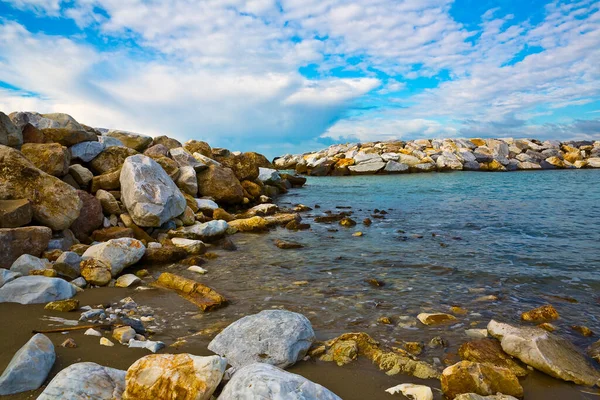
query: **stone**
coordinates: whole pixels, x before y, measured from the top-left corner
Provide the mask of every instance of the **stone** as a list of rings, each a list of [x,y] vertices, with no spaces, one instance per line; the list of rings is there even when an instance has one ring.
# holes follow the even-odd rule
[[[22,276],[22,274],[15,272],[2,268],[0,268],[0,288],[5,284],[14,280]]]
[[[253,152],[247,152],[237,155],[232,154],[226,157],[215,157],[216,160],[226,167],[231,168],[234,173],[239,180],[249,180],[251,181],[257,179],[259,175],[259,167],[269,168],[273,166],[263,155]]]
[[[441,313],[420,313],[417,317],[423,324],[428,325],[434,325],[446,323],[451,322],[457,320],[453,315]]]
[[[129,326],[121,326],[123,327],[118,327],[114,329],[113,328],[112,334],[113,338],[122,344],[128,344],[130,340],[134,339],[136,335],[136,331],[132,328]]]
[[[135,133],[125,131],[117,130],[111,130],[105,135],[107,136],[115,138],[121,141],[123,145],[129,148],[133,149],[138,152],[142,152],[148,148],[153,141],[152,137]]]
[[[46,379],[55,361],[56,356],[52,342],[44,334],[36,334],[22,347],[17,351],[0,377],[0,395],[9,395],[37,389],[41,386]]]
[[[341,400],[341,398],[322,386],[310,381],[302,376],[290,373],[271,365],[262,363],[253,363],[238,370],[227,384],[219,396],[218,400],[242,400],[265,399],[291,399],[314,400]]]
[[[205,213],[209,212],[209,215],[215,210],[219,208],[219,205],[215,202],[209,199],[195,199],[198,210]]]
[[[459,349],[458,353],[462,360],[470,361],[485,364],[489,364],[497,367],[506,368],[512,371],[517,377],[523,377],[527,375],[528,371],[519,361],[514,359],[503,351],[499,342],[491,339],[481,339],[463,343]]]
[[[28,123],[22,127],[22,131],[23,143],[45,143],[46,139],[42,133],[38,129],[32,125]]]
[[[257,216],[252,217],[244,219],[239,219],[228,222],[229,226],[241,232],[263,232],[268,230],[267,221],[263,217]]]
[[[178,164],[180,168],[187,167],[191,167],[194,171],[198,172],[208,168],[208,165],[198,160],[193,156],[188,151],[183,148],[174,148],[169,151],[172,159]]]
[[[592,157],[587,159],[587,164],[585,165],[589,168],[600,168],[600,157]]]
[[[121,167],[127,158],[139,154],[136,151],[127,147],[122,147],[114,146],[105,148],[99,155],[92,160],[89,164],[93,171],[97,174],[104,174],[115,170]]]
[[[161,158],[155,159],[156,163],[160,165],[170,178],[175,182],[180,174],[180,170],[177,163],[171,159],[167,157],[159,157]]]
[[[165,345],[163,342],[159,341],[142,340],[138,340],[133,339],[129,341],[129,343],[128,348],[143,348],[155,353],[165,347]]]
[[[160,275],[154,285],[160,287],[173,290],[185,299],[196,305],[203,311],[209,311],[225,305],[227,303],[227,299],[211,288],[200,283],[177,275],[165,272]]]
[[[38,270],[43,270],[47,268],[49,264],[48,260],[39,258],[28,254],[22,254],[18,259],[14,261],[10,268],[11,272],[19,273],[24,276],[29,275],[31,271]]]
[[[65,299],[67,300],[62,300],[50,302],[45,305],[44,309],[46,310],[62,312],[68,312],[76,310],[79,308],[79,300],[75,299]]]
[[[202,357],[189,354],[156,354],[144,357],[138,360],[127,370],[126,379],[126,389],[123,395],[123,400],[144,400],[167,399],[190,400],[209,400],[221,381],[228,361],[218,356],[212,356]]]
[[[141,279],[135,275],[131,274],[124,274],[119,277],[116,281],[115,285],[116,287],[125,288],[133,286],[141,283]]]
[[[15,261],[21,256],[25,254],[36,256],[40,256],[47,247],[52,237],[52,232],[50,228],[45,227],[31,226],[33,227],[7,228],[0,229],[0,254],[3,254],[0,258],[0,267],[6,268],[10,268]]]
[[[77,348],[77,345],[73,338],[67,338],[66,340],[61,343],[61,347],[66,348]]]
[[[63,146],[69,147],[77,144],[82,142],[91,141],[98,141],[97,137],[95,133],[82,130],[75,130],[63,128],[47,128],[43,129],[40,129],[40,131],[44,136],[48,142],[53,142],[58,143]]]
[[[147,248],[144,255],[141,260],[142,263],[147,264],[161,264],[174,263],[183,259],[187,257],[188,253],[183,249],[179,247],[173,246],[164,246],[160,248]]]
[[[521,161],[517,164],[517,168],[520,170],[529,170],[542,169],[542,167],[538,164],[533,162],[529,162],[525,161],[526,162]]]
[[[113,239],[126,238],[134,238],[135,235],[132,229],[118,226],[106,228],[96,230],[92,234],[92,240],[99,242],[105,242]]]
[[[522,313],[521,318],[523,321],[538,322],[536,323],[553,321],[559,318],[558,312],[550,305],[545,305],[535,309]]]
[[[102,261],[110,267],[112,276],[114,277],[120,274],[125,268],[138,262],[142,257],[146,250],[145,246],[138,240],[129,238],[110,239],[109,241],[92,246],[85,251],[82,257],[83,259],[92,258]]]
[[[215,337],[208,345],[208,349],[226,358],[232,367],[239,368],[257,362],[272,364],[282,368],[290,366],[304,357],[315,339],[315,335],[309,319],[300,314],[283,310],[264,310],[257,314],[246,316],[231,324]]]
[[[28,199],[17,199],[15,200],[0,200],[0,228],[17,228],[28,224],[32,221],[33,213],[31,203]]]
[[[70,148],[72,158],[85,162],[90,162],[105,150],[105,144],[95,141],[87,141],[76,144]]]
[[[51,381],[38,398],[38,400],[62,400],[66,399],[75,400],[84,400],[88,399],[101,400],[111,400],[120,399],[122,394],[125,389],[125,371],[102,366],[91,362],[83,362],[73,364],[60,371]]]
[[[261,216],[274,215],[279,211],[279,207],[277,205],[269,203],[260,204],[249,209],[243,215],[252,216]]]
[[[100,345],[108,347],[113,347],[114,345],[114,343],[108,339],[104,337],[101,337],[100,340]]]
[[[61,177],[67,174],[71,160],[71,156],[66,147],[56,143],[45,143],[41,144],[35,143],[27,143],[22,146],[21,150],[22,154],[38,168],[48,174],[54,176]]]
[[[63,276],[70,279],[74,279],[78,277],[81,273],[80,269],[81,257],[77,253],[69,251],[64,251],[58,258],[53,265],[53,269],[57,271],[59,275]]]
[[[83,126],[77,122],[74,118],[67,114],[62,113],[40,114],[36,112],[14,112],[9,115],[9,117],[16,126],[20,128],[29,123],[39,129],[52,128],[63,128],[69,130],[84,130]]]
[[[101,189],[96,192],[96,197],[100,202],[103,212],[107,215],[117,215],[121,214],[121,209],[115,197],[109,192],[105,190]]]
[[[197,173],[198,185],[198,191],[201,196],[207,196],[212,198],[219,203],[232,204],[242,203],[244,196],[243,189],[239,181],[231,169],[214,165],[210,165],[208,169]]]
[[[433,393],[430,387],[422,385],[418,385],[407,383],[401,384],[385,390],[387,393],[394,394],[401,392],[403,395],[409,399],[416,400],[433,400]]]
[[[182,144],[177,140],[164,135],[160,135],[162,136],[157,136],[153,138],[152,144],[153,146],[157,145],[161,145],[167,148],[168,149],[178,148],[182,147]]]
[[[185,250],[189,255],[195,255],[202,254],[206,252],[206,246],[201,240],[197,240],[181,238],[174,238],[170,240],[174,245]]]
[[[186,150],[192,154],[198,153],[207,157],[212,157],[212,150],[209,144],[203,141],[189,140],[183,146]]]
[[[280,182],[281,181],[281,177],[278,171],[274,169],[270,168],[266,168],[260,167],[259,170],[259,176],[256,178],[260,181],[267,184],[276,184]]]
[[[454,400],[518,400],[518,399],[512,396],[502,394],[498,394],[487,396],[483,396],[473,393],[464,393],[466,394],[461,394],[455,397]]]
[[[143,154],[154,159],[157,159],[163,157],[168,157],[169,155],[169,149],[165,146],[161,144],[155,144],[157,145],[153,145],[144,151]]]
[[[82,242],[88,242],[89,236],[93,231],[102,226],[104,216],[103,213],[101,203],[96,197],[82,190],[78,190],[77,194],[83,205],[80,213],[77,219],[71,224],[70,229],[78,240]]]
[[[194,265],[186,269],[189,271],[197,273],[203,275],[207,273],[208,271],[205,269],[201,267]]]
[[[173,218],[183,213],[186,206],[185,198],[172,180],[158,164],[150,158],[142,155],[136,155],[126,159],[121,171],[120,181],[121,185],[121,198],[135,224],[142,227],[158,227]]]
[[[224,236],[229,226],[227,222],[223,220],[214,220],[204,223],[197,223],[191,226],[183,227],[176,230],[169,231],[169,235],[172,237],[199,240],[206,242],[214,241]]]
[[[91,171],[79,164],[75,164],[68,167],[69,173],[77,183],[79,186],[83,187],[87,186],[93,179],[93,175]]]
[[[189,166],[180,167],[180,172],[179,176],[176,181],[176,185],[184,192],[192,196],[196,196],[198,192],[198,182],[196,172],[193,167]]]
[[[508,354],[519,359],[526,364],[556,378],[582,385],[594,386],[600,377],[600,373],[592,366],[588,362],[568,340],[536,327],[517,327],[491,320],[487,327],[492,336],[500,340],[502,348]]]
[[[107,173],[97,176],[93,176],[91,188],[91,193],[96,193],[99,189],[110,190],[120,190],[120,178],[121,168],[119,168]]]
[[[523,397],[523,389],[519,382],[517,377],[509,370],[504,368],[495,367],[491,365],[476,363],[468,361],[462,361],[458,363],[448,367],[444,370],[440,379],[442,391],[447,398],[453,399],[457,396],[464,393],[475,393],[481,395],[492,395],[498,393],[502,393],[518,397]]]
[[[348,169],[352,174],[360,175],[361,174],[374,174],[385,168],[387,164],[381,161],[376,162],[367,162],[352,166],[349,166]]]
[[[19,152],[8,147],[0,145],[0,169],[2,173],[0,177],[0,198],[25,198],[31,202],[34,220],[56,231],[67,229],[79,215],[82,204],[74,188],[57,178],[47,174],[37,168]]]
[[[86,259],[81,262],[80,267],[82,277],[86,280],[86,282],[92,285],[101,286],[105,286],[110,282],[112,278],[110,265],[104,261],[91,258],[90,259]]]
[[[283,249],[297,249],[305,247],[301,244],[296,242],[288,241],[277,239],[276,241],[275,239],[275,244],[278,248]]]
[[[392,160],[388,160],[386,164],[384,170],[385,172],[390,173],[399,173],[408,172],[409,168],[410,167],[406,164],[400,163],[396,161]]]
[[[21,129],[15,125],[7,115],[0,111],[0,145],[9,146],[9,147],[18,148],[23,144],[23,137]]]
[[[41,276],[24,276],[4,284],[0,289],[0,303],[5,302],[11,302],[23,304],[36,304],[47,303],[52,301],[68,299],[74,296],[76,292],[75,288],[71,284],[60,278],[52,278]]]

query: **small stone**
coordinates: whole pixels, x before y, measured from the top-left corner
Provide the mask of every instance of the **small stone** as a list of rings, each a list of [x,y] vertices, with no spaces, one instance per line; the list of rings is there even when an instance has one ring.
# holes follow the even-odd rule
[[[392,322],[390,318],[385,316],[381,316],[383,317],[379,317],[377,321],[382,324],[388,325],[393,323]]]
[[[356,232],[351,235],[355,237],[359,237],[363,236],[363,233],[359,231]]]
[[[441,313],[420,313],[417,317],[423,324],[428,325],[434,325],[451,322],[457,320],[453,315]]]
[[[339,223],[340,225],[346,227],[352,227],[356,225],[356,221],[348,217],[346,217],[339,221]]]
[[[73,338],[67,338],[61,345],[61,347],[68,348],[77,348],[77,345]]]
[[[277,239],[276,241],[275,239],[275,244],[278,248],[283,249],[297,249],[305,247],[301,244],[296,242],[288,241]]]
[[[140,283],[141,283],[141,279],[135,275],[133,274],[126,274],[121,276],[116,280],[115,287],[125,288],[136,285]]]
[[[103,336],[102,333],[92,328],[88,328],[84,333],[84,335],[91,336],[101,337]]]
[[[154,341],[144,340],[142,341],[133,339],[129,341],[129,348],[144,348],[152,352],[153,353],[155,353],[165,347],[164,343],[160,341]]]
[[[122,344],[128,344],[130,340],[134,339],[136,335],[136,331],[132,328],[128,326],[122,326],[124,327],[119,327],[114,329],[112,333],[113,338]]]
[[[537,326],[549,332],[553,332],[557,329],[555,325],[545,322],[540,324]]]
[[[67,300],[52,301],[54,302],[47,303],[44,309],[47,310],[63,312],[68,312],[76,310],[79,308],[79,300],[75,299],[65,299]]]
[[[584,326],[573,325],[571,328],[585,337],[590,337],[594,335],[593,331],[588,328],[589,327]]]
[[[430,387],[422,385],[417,385],[408,383],[404,383],[390,388],[385,390],[387,393],[392,394],[401,393],[408,398],[414,400],[433,400],[433,393]]]
[[[546,305],[539,307],[529,311],[522,313],[521,318],[523,321],[540,322],[546,322],[553,321],[559,318],[559,315],[552,305]]]
[[[467,329],[469,330],[465,330],[465,333],[468,337],[477,339],[482,338],[486,338],[488,335],[487,329]]]
[[[193,265],[195,266],[191,266],[186,270],[193,272],[198,273],[203,275],[207,273],[208,271],[205,269],[199,266]]]
[[[114,343],[108,339],[104,337],[103,336],[100,340],[100,345],[109,347],[113,347],[114,345]]]

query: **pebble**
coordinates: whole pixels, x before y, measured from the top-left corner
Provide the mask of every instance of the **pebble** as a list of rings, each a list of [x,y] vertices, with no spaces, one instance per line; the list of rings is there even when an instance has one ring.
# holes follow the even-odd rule
[[[207,273],[208,271],[200,266],[194,265],[186,269],[189,271],[198,273],[203,275]]]
[[[100,345],[106,346],[109,347],[113,347],[114,345],[114,343],[108,339],[104,337],[103,336],[100,340]]]
[[[62,347],[67,348],[76,348],[77,346],[76,342],[71,338],[67,338],[61,345]]]
[[[93,336],[102,337],[102,333],[92,328],[90,328],[85,331],[84,335]]]

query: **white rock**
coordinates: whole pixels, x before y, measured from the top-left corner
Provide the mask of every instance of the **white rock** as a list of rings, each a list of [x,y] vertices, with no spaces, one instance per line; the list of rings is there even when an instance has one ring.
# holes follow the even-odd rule
[[[114,343],[108,339],[104,337],[103,336],[100,340],[99,344],[105,346],[109,347],[113,347],[114,345]]]
[[[24,276],[29,275],[29,272],[35,270],[42,270],[51,267],[47,259],[41,259],[37,257],[27,254],[23,254],[13,262],[9,270],[15,273],[19,273]]]
[[[191,226],[184,227],[180,228],[175,231],[169,231],[173,236],[205,241],[208,241],[222,237],[226,232],[229,226],[225,220],[214,220],[206,223],[197,223]]]
[[[36,334],[22,347],[15,354],[3,373],[0,377],[0,395],[8,395],[37,389],[43,384],[55,361],[55,357],[54,347],[51,341],[43,334]]]
[[[141,283],[141,279],[135,275],[133,274],[124,274],[117,278],[115,285],[116,287],[125,288]]]
[[[399,173],[408,171],[409,167],[407,164],[399,163],[393,160],[389,160],[386,164],[384,171],[390,173]]]
[[[131,238],[110,239],[109,241],[94,245],[88,248],[82,255],[82,259],[93,258],[100,260],[111,266],[111,272],[113,277],[119,275],[125,268],[138,262],[145,253],[145,247],[141,241]]]
[[[208,168],[207,163],[200,161],[193,156],[182,147],[174,148],[169,151],[174,161],[178,164],[180,168],[191,167],[195,171],[200,171]]]
[[[278,171],[274,169],[268,168],[259,167],[259,173],[258,180],[259,180],[264,183],[278,183],[281,181],[281,177]]]
[[[5,284],[14,280],[22,276],[22,274],[20,273],[8,270],[9,269],[0,268],[0,288]]]
[[[207,247],[201,240],[197,240],[181,238],[174,238],[170,241],[177,247],[183,248],[189,254],[200,254]]]
[[[23,304],[37,304],[66,299],[73,297],[77,290],[68,282],[59,278],[50,278],[43,276],[25,276],[7,283],[0,288],[0,303],[7,302],[13,302]]]
[[[158,227],[183,213],[187,204],[180,190],[160,165],[149,157],[139,154],[127,158],[124,163],[120,174],[121,194],[121,199],[135,223],[142,227]]]
[[[104,336],[102,334],[102,333],[92,328],[88,328],[84,333],[84,335],[100,337]]]
[[[132,339],[129,342],[129,348],[143,348],[155,353],[165,347],[164,343],[160,341],[151,341],[147,340],[143,341]]]
[[[196,199],[196,204],[200,211],[213,211],[220,207],[217,203],[212,200],[208,199]]]
[[[38,400],[109,400],[120,399],[125,388],[125,371],[115,369],[101,366],[91,362],[84,362],[71,365],[61,371],[56,375],[37,399]]]
[[[176,181],[177,186],[184,192],[192,196],[196,196],[198,193],[198,184],[196,172],[193,167],[189,166],[180,167],[180,172],[179,176]]]
[[[433,393],[430,387],[422,385],[418,385],[407,383],[401,384],[385,390],[388,393],[392,394],[401,393],[405,396],[413,400],[433,400]]]
[[[469,329],[465,330],[465,333],[468,337],[477,339],[480,338],[484,338],[488,337],[488,333],[487,329]]]
[[[198,273],[203,275],[207,273],[208,271],[205,269],[199,266],[193,265],[195,266],[191,266],[186,270],[193,272]]]

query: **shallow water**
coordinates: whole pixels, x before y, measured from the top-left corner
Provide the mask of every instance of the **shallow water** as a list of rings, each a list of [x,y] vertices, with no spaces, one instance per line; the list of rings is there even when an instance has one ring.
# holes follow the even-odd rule
[[[553,324],[582,350],[599,337],[585,338],[570,329],[570,325],[585,325],[600,334],[599,307],[600,227],[600,170],[481,173],[416,174],[395,176],[329,177],[309,178],[306,188],[295,189],[278,200],[281,208],[300,203],[321,208],[302,214],[304,222],[312,223],[309,231],[291,232],[281,228],[266,234],[238,234],[232,237],[239,250],[232,252],[217,250],[219,257],[203,266],[210,272],[204,276],[195,275],[178,266],[167,269],[210,285],[232,301],[228,307],[204,314],[179,297],[161,289],[143,292],[126,289],[92,289],[78,296],[83,305],[113,302],[130,295],[139,303],[153,307],[157,318],[154,339],[170,344],[187,335],[187,344],[167,352],[183,351],[207,355],[206,345],[218,329],[242,316],[268,308],[279,307],[301,312],[311,320],[319,339],[324,340],[348,331],[364,331],[388,346],[401,346],[402,341],[427,341],[440,335],[451,344],[446,350],[427,350],[419,357],[431,363],[435,357],[446,363],[458,362],[457,348],[468,339],[463,331],[472,327],[484,328],[491,318],[519,324],[520,312],[551,302],[562,317]],[[392,398],[382,390],[400,383],[420,380],[400,375],[389,377],[366,361],[343,367],[328,363],[310,361],[300,363],[291,369],[327,386],[346,399]],[[16,349],[29,338],[29,330],[58,324],[41,319],[49,315],[77,319],[77,314],[46,313],[41,306],[0,305],[0,315],[3,325],[0,341],[0,368],[4,367]],[[146,352],[122,347],[106,348],[80,333],[68,334],[82,345],[77,350],[58,348],[58,361],[54,373],[74,361],[94,361],[124,369]],[[597,398],[600,392],[571,385],[534,373],[523,381],[527,400]],[[469,310],[452,325],[426,327],[414,319],[419,312],[447,312],[454,304]],[[351,211],[358,225],[352,228],[312,222],[313,218],[327,211]],[[279,250],[272,242],[278,238],[301,242],[306,248],[295,250]],[[387,212],[382,220],[374,218],[370,228],[359,223],[377,208]],[[376,322],[382,315],[392,319],[393,325],[384,325]],[[368,279],[376,279],[385,285],[373,288]],[[495,294],[497,301],[482,301],[481,297]],[[53,333],[57,345],[67,336]],[[150,269],[155,278],[164,268]],[[352,237],[355,231],[363,231],[364,237]],[[439,382],[427,381],[432,387],[439,387]],[[24,394],[14,398],[30,398]]]

